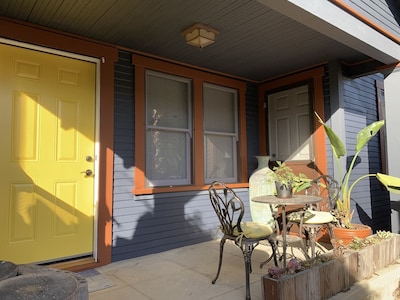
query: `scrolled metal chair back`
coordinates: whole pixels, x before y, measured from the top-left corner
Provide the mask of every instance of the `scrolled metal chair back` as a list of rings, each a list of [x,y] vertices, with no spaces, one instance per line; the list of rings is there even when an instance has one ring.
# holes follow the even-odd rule
[[[224,184],[218,181],[214,181],[209,188],[209,192],[211,203],[217,215],[220,222],[220,228],[223,233],[230,236],[234,235],[235,228],[239,233],[243,231],[240,226],[241,221],[243,217],[245,208],[243,203],[241,199],[237,196],[233,190],[229,188]]]
[[[340,195],[340,187],[338,182],[329,175],[322,175],[312,180],[310,188],[307,189],[305,193],[310,195],[319,196],[326,196],[326,203],[328,206],[327,208],[330,212],[336,208],[336,203]]]

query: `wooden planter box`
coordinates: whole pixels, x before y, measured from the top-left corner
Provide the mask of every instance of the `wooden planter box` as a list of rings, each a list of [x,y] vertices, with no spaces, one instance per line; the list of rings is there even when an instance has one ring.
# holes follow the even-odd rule
[[[347,250],[340,259],[335,259],[316,265],[311,268],[295,274],[282,276],[280,279],[274,279],[266,275],[262,277],[263,298],[270,300],[297,299],[300,300],[317,300],[326,299],[340,292],[348,290],[355,282],[372,276],[374,272],[387,266],[393,263],[400,258],[400,235],[394,234],[392,238],[367,247],[358,251]]]
[[[351,251],[357,253],[357,270],[355,274],[355,281],[359,281],[363,279],[369,278],[377,271],[386,267],[391,264],[395,263],[400,257],[400,234],[393,234],[392,238],[385,240],[383,240],[377,244],[371,245],[358,251]]]

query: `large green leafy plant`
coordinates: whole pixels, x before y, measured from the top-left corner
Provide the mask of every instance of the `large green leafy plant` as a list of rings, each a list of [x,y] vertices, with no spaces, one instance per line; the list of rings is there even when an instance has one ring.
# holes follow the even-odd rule
[[[331,146],[337,166],[338,172],[340,179],[340,196],[337,201],[336,206],[335,215],[338,220],[340,226],[343,227],[350,228],[352,224],[352,219],[354,210],[351,210],[351,194],[354,187],[361,180],[368,177],[376,177],[386,188],[388,190],[395,193],[400,193],[400,178],[379,173],[362,175],[351,182],[351,175],[358,157],[361,151],[365,146],[377,133],[384,126],[384,120],[377,121],[367,126],[358,132],[356,142],[355,152],[348,169],[344,174],[342,171],[339,159],[345,156],[346,152],[346,149],[343,143],[334,131],[324,123],[317,113],[315,113],[319,122],[323,125]]]

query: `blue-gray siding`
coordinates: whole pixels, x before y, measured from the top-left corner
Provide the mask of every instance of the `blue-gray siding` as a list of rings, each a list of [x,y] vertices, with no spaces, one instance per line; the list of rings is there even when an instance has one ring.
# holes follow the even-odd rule
[[[347,154],[350,160],[355,152],[356,138],[358,131],[373,122],[378,120],[378,112],[375,80],[383,80],[382,75],[372,75],[354,79],[348,79],[344,81],[344,89],[346,141]],[[355,210],[354,221],[370,225],[375,230],[390,230],[390,206],[388,193],[373,176],[371,179],[365,179],[359,182],[355,187],[352,194],[352,206]],[[381,172],[381,157],[378,134],[370,141],[360,155],[360,161],[354,169],[352,175],[352,180],[369,173]]]
[[[246,94],[246,110],[247,144],[247,153],[248,169],[247,167],[248,177],[257,167],[257,160],[254,156],[260,155],[259,148],[259,121],[258,90],[258,85],[254,84],[248,84]]]
[[[400,26],[399,28],[400,16],[399,14],[400,10],[400,6],[399,1],[395,0],[376,0],[372,1],[370,0],[366,1],[356,0],[344,0],[344,2],[352,7],[371,20],[385,30],[397,37],[400,37]]]
[[[120,51],[118,61],[115,65],[115,133],[114,192],[113,215],[113,237],[112,260],[116,261],[171,249],[210,240],[214,238],[218,224],[218,220],[211,206],[207,191],[198,191],[137,196],[132,195],[133,182],[134,150],[134,68],[131,63],[131,53]],[[256,141],[249,142],[249,172],[256,168],[256,161],[252,156],[258,154],[258,131],[257,86],[250,85],[247,96],[247,104],[250,112],[247,116],[250,137]],[[246,204],[247,212],[244,219],[250,219],[248,204],[248,189],[234,189]]]
[[[213,239],[219,224],[210,204],[207,191],[197,191],[136,196],[131,193],[134,183],[133,171],[134,165],[134,67],[131,62],[131,53],[124,51],[120,51],[118,61],[115,65],[115,121],[114,168],[113,231],[112,260],[116,261],[145,255]],[[347,136],[353,136],[362,127],[377,119],[377,113],[374,80],[382,78],[376,75],[357,79],[349,79],[345,82],[346,120]],[[389,229],[390,223],[390,211],[387,194],[376,182],[372,182],[370,187],[367,179],[356,192],[355,200],[361,208],[356,216],[364,222],[372,225],[374,229]],[[254,156],[259,154],[258,86],[252,83],[247,85],[246,98],[246,112],[247,140],[239,142],[247,142],[248,176],[258,166]],[[368,162],[363,152],[361,165],[357,167],[356,172],[376,172],[380,167],[380,156],[377,138],[369,147],[370,162]],[[325,118],[329,118],[329,75],[328,68],[324,81],[324,88]],[[250,220],[248,204],[248,189],[244,188],[235,190],[246,204],[247,211],[245,219]],[[370,188],[373,195],[373,201],[369,198],[366,185]],[[328,171],[332,169],[332,161],[328,161]]]

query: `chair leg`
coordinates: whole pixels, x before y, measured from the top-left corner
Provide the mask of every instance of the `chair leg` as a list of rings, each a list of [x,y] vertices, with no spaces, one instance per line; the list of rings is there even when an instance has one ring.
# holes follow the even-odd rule
[[[311,247],[311,258],[315,258],[316,254],[315,248],[316,242],[316,238],[318,234],[322,227],[322,225],[310,225],[312,226],[307,226],[306,232],[308,233],[307,240],[307,245],[309,242],[309,246],[307,248],[307,252],[309,247],[310,249]],[[308,253],[307,254],[308,256]]]
[[[277,245],[275,241],[274,240],[274,239],[269,238],[268,240],[271,246],[272,252],[272,254],[274,261],[275,266],[278,266],[277,257]]]
[[[220,245],[220,250],[219,261],[217,273],[214,279],[212,280],[212,284],[216,284],[215,283],[219,276],[222,264],[223,254],[224,245],[226,240],[225,238],[221,238]]]
[[[259,243],[243,243],[241,248],[244,256],[245,267],[246,285],[246,300],[250,300],[251,299],[250,292],[250,274],[252,271],[251,263],[251,259],[252,253],[255,247]]]
[[[277,255],[277,242],[270,238],[268,238],[268,242],[270,243],[272,251],[272,253],[267,260],[264,261],[260,263],[260,268],[261,268],[270,261],[272,260],[270,259],[274,259],[274,262],[275,266],[278,266]]]

